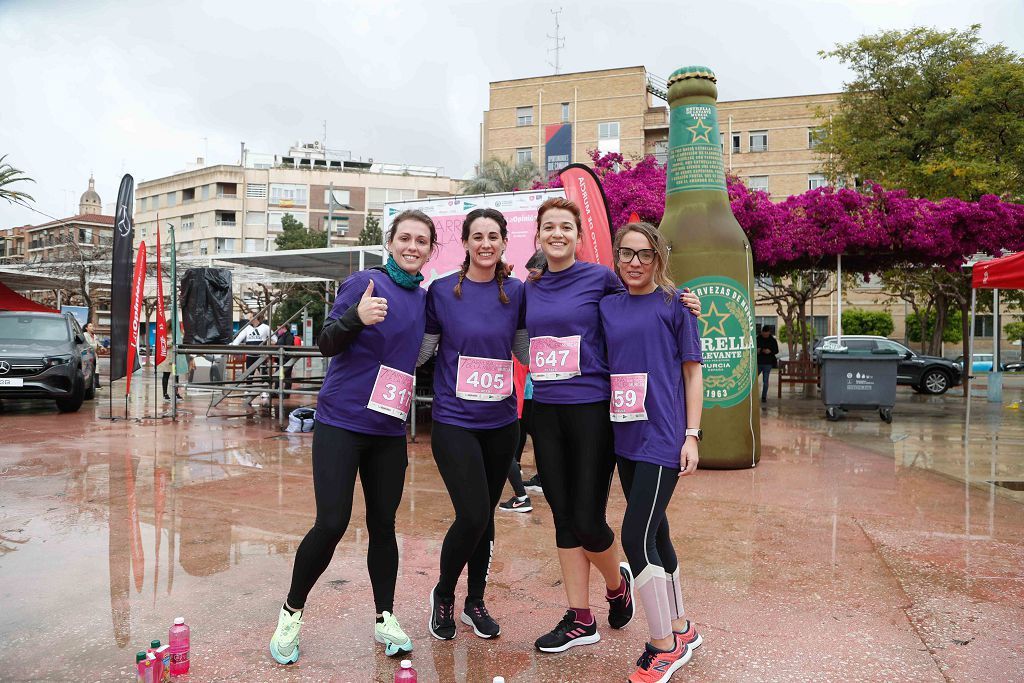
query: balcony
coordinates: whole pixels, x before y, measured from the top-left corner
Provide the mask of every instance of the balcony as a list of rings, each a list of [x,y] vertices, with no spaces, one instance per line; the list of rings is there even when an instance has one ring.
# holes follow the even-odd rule
[[[221,199],[238,199],[238,195],[237,192],[216,192],[216,198]]]
[[[237,224],[235,220],[217,219],[216,222],[216,226],[221,227],[236,227]]]

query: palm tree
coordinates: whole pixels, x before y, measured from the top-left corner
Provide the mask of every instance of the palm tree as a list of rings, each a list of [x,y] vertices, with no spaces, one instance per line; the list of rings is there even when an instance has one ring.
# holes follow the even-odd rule
[[[17,182],[23,181],[36,182],[27,176],[20,175],[22,171],[5,162],[7,154],[0,157],[0,197],[11,203],[25,205],[30,201],[35,201],[32,197],[26,193],[16,190],[10,189],[9,186]]]
[[[534,182],[541,179],[541,172],[535,164],[529,161],[513,164],[509,161],[496,158],[492,158],[482,164],[474,178],[468,181],[463,191],[467,194],[486,194],[530,189]]]

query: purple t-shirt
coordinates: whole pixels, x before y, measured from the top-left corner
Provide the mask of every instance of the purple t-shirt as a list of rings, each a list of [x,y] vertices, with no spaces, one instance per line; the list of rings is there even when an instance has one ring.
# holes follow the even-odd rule
[[[505,279],[504,289],[510,303],[501,303],[496,281],[478,283],[464,278],[461,299],[453,292],[459,277],[457,273],[435,280],[429,287],[426,308],[426,333],[441,335],[434,372],[434,398],[432,406],[432,418],[438,422],[470,429],[492,429],[506,426],[518,420],[515,391],[507,398],[499,401],[466,400],[455,395],[459,356],[463,356],[511,361],[512,345],[516,330],[523,327],[523,282],[513,278]],[[506,380],[511,384],[511,374]]]
[[[621,293],[606,297],[600,302],[600,314],[607,341],[609,369],[612,374],[647,373],[647,388],[644,406],[649,419],[627,422],[612,421],[616,454],[631,460],[653,463],[664,467],[679,468],[681,449],[685,439],[686,409],[681,363],[688,361],[702,362],[700,342],[696,316],[674,297],[667,301],[665,292],[659,290],[650,294],[637,296]]]
[[[365,270],[353,274],[341,283],[330,317],[340,319],[347,309],[360,300],[370,280],[374,282],[373,296],[386,298],[388,305],[387,315],[382,322],[363,328],[348,347],[332,359],[317,401],[316,419],[327,424],[365,434],[389,436],[405,436],[404,420],[366,408],[381,364],[414,375],[419,349],[424,332],[426,291],[419,287],[409,291],[394,283],[386,273],[378,270]]]
[[[600,322],[598,303],[607,295],[625,290],[615,272],[603,265],[578,261],[567,269],[556,272],[546,272],[537,280],[531,280],[526,283],[526,328],[531,338],[546,336],[557,337],[580,336],[579,375],[566,379],[540,381],[535,372],[533,376],[533,399],[541,403],[552,404],[573,404],[605,401],[609,400],[609,383],[604,334]]]

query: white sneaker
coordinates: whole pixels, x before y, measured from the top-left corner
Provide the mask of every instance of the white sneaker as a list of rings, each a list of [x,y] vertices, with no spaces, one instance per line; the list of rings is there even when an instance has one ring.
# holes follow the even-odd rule
[[[383,623],[375,623],[375,640],[385,645],[385,655],[392,656],[401,653],[408,653],[412,651],[413,645],[411,640],[400,626],[396,617],[388,611],[382,611]]]
[[[301,618],[301,610],[291,614],[283,606],[280,612],[278,625],[270,643],[270,649],[272,656],[278,663],[287,665],[296,662],[299,657],[299,636],[302,623]]]

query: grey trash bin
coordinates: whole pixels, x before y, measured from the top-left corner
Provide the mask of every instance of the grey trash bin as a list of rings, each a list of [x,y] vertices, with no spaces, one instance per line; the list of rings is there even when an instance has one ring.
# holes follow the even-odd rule
[[[863,409],[878,410],[881,419],[888,423],[892,422],[892,409],[895,403],[898,365],[901,360],[899,354],[891,350],[876,350],[868,352],[853,352],[844,349],[821,352],[822,371],[821,376],[822,400],[826,407],[826,417],[830,420],[839,420],[840,410]]]

